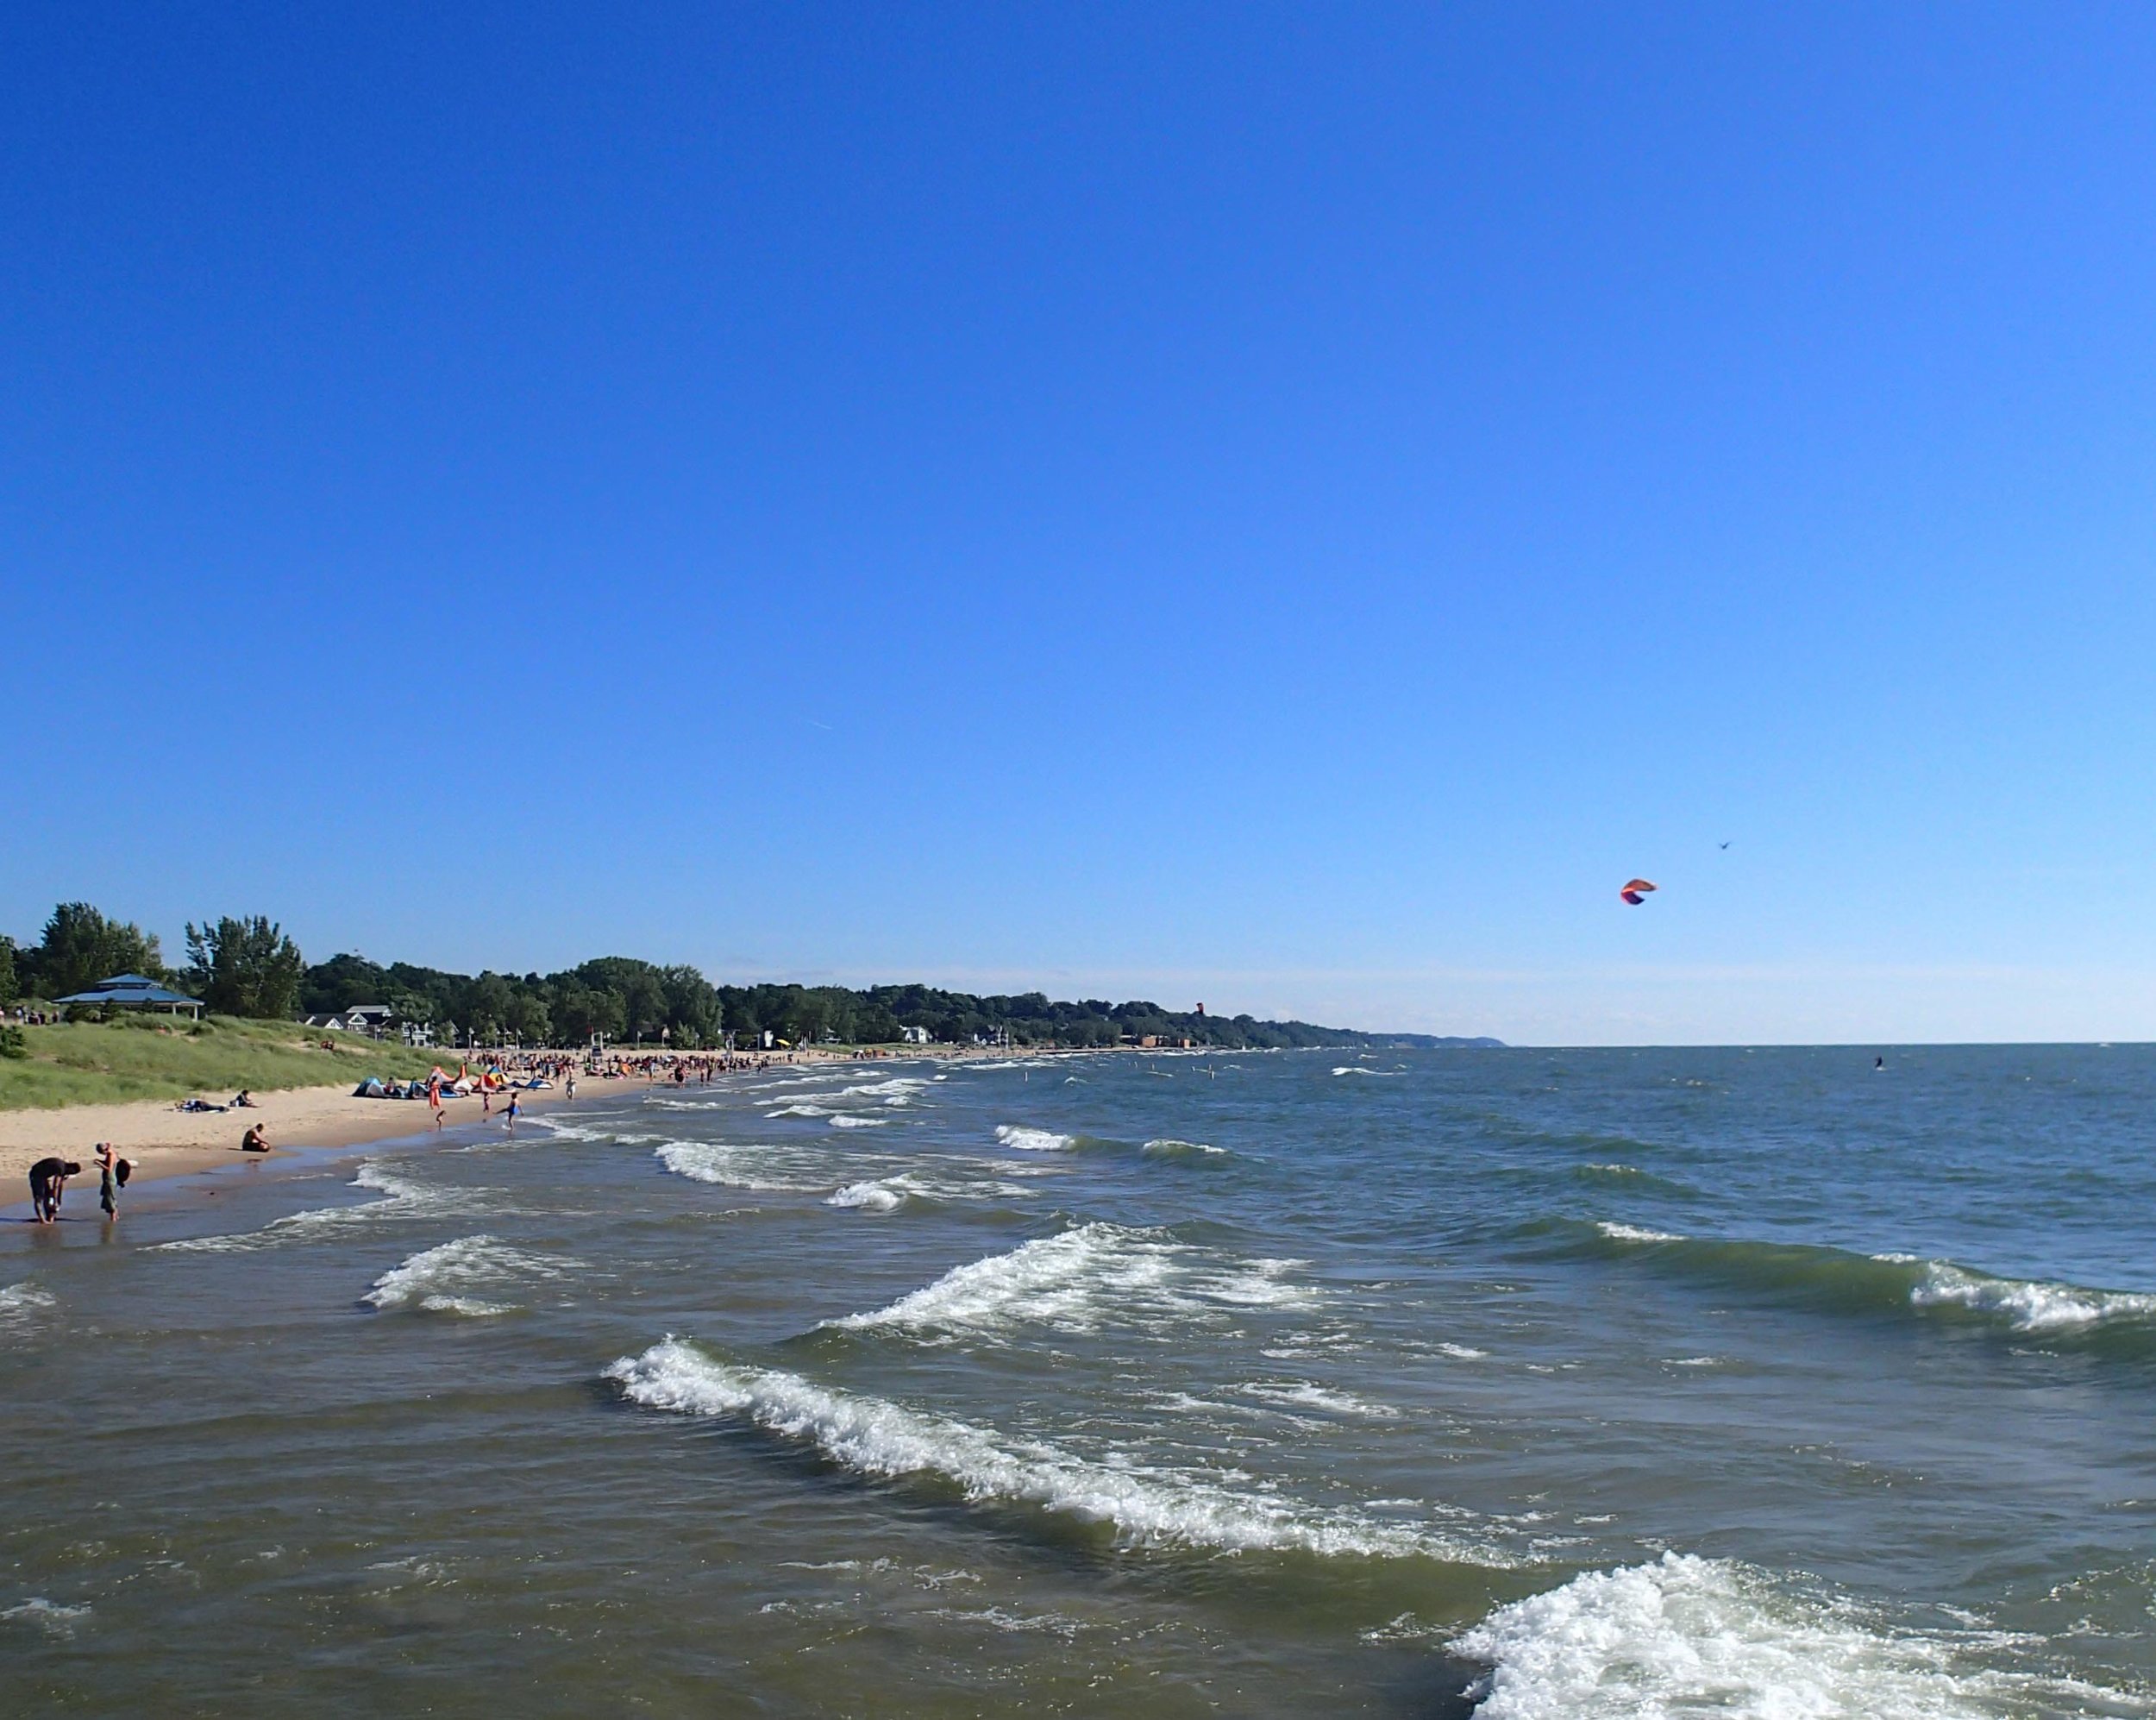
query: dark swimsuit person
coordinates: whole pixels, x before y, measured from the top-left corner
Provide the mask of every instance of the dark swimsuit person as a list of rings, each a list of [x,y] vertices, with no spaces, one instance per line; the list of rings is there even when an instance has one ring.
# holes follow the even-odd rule
[[[31,1165],[28,1174],[34,1222],[49,1223],[55,1221],[66,1178],[80,1172],[80,1164],[50,1156]]]

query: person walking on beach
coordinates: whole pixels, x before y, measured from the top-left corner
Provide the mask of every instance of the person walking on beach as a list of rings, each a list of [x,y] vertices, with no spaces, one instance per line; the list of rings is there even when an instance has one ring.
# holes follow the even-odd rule
[[[35,1222],[48,1224],[56,1221],[65,1183],[70,1177],[80,1174],[81,1167],[78,1162],[63,1160],[56,1157],[48,1157],[34,1163],[29,1169],[28,1178]]]
[[[566,1097],[573,1102],[576,1095],[577,1084],[575,1074],[573,1070],[566,1076]]]

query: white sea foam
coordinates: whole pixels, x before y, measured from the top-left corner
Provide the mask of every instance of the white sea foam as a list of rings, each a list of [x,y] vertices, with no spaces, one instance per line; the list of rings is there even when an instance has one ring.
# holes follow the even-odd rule
[[[56,1305],[53,1296],[33,1281],[26,1279],[0,1289],[0,1331],[27,1330],[34,1324],[41,1315]]]
[[[1329,1390],[1308,1382],[1283,1383],[1250,1383],[1237,1388],[1240,1392],[1266,1403],[1313,1409],[1329,1414],[1371,1420],[1397,1420],[1401,1413],[1392,1406],[1344,1391]]]
[[[995,1138],[1000,1143],[1012,1149],[1033,1152],[1059,1152],[1069,1150],[1076,1145],[1076,1137],[1034,1127],[1007,1124],[996,1127]]]
[[[498,1288],[524,1278],[557,1278],[562,1268],[557,1263],[514,1248],[483,1234],[451,1241],[413,1254],[396,1268],[379,1277],[362,1300],[380,1309],[410,1307],[476,1317],[496,1315],[513,1311],[513,1306],[467,1294],[475,1290]]]
[[[774,1121],[790,1117],[815,1118],[828,1118],[833,1114],[830,1109],[823,1106],[802,1102],[781,1107],[765,1114],[767,1120]]]
[[[475,1201],[484,1201],[495,1210],[502,1210],[491,1190],[480,1189],[444,1190],[417,1181],[403,1168],[395,1169],[373,1159],[361,1163],[349,1185],[379,1194],[382,1198],[354,1205],[305,1210],[286,1215],[256,1232],[181,1240],[152,1246],[154,1250],[212,1252],[244,1252],[306,1241],[356,1227],[367,1227],[385,1221],[446,1216],[469,1210]]]
[[[1613,1221],[1597,1221],[1597,1227],[1604,1236],[1614,1240],[1642,1244],[1652,1244],[1683,1241],[1685,1238],[1680,1234]]]
[[[2061,1284],[1992,1277],[1941,1262],[1933,1262],[1910,1293],[1910,1303],[1920,1307],[1956,1304],[1977,1312],[2003,1317],[2015,1330],[2031,1334],[2081,1330],[2105,1321],[2147,1319],[2156,1315],[2156,1296],[2141,1293],[2098,1291]]]
[[[889,1120],[884,1117],[848,1114],[834,1114],[829,1119],[832,1127],[842,1129],[853,1129],[886,1127]]]
[[[2019,1711],[2043,1694],[2069,1698],[2068,1712],[2108,1711],[2107,1692],[1970,1667],[1951,1639],[1869,1627],[1850,1606],[1781,1595],[1759,1574],[1728,1563],[1667,1553],[1656,1563],[1581,1576],[1564,1586],[1501,1608],[1450,1645],[1454,1652],[1492,1666],[1482,1685],[1476,1720],[1947,1720]]]
[[[899,1076],[881,1082],[852,1084],[841,1089],[837,1096],[843,1098],[874,1098],[888,1107],[902,1107],[910,1103],[914,1095],[931,1084],[925,1078]]]
[[[841,1317],[826,1324],[848,1331],[894,1328],[917,1334],[996,1337],[1031,1325],[1087,1334],[1110,1323],[1151,1327],[1170,1321],[1218,1321],[1232,1309],[1311,1306],[1318,1292],[1287,1277],[1296,1262],[1240,1259],[1179,1244],[1164,1234],[1095,1221],[955,1268],[933,1283],[880,1309]]]
[[[1230,1551],[1296,1550],[1324,1555],[1436,1558],[1493,1566],[1506,1562],[1496,1550],[1416,1526],[1374,1521],[1358,1513],[1312,1507],[1272,1493],[1238,1491],[1219,1475],[1094,1462],[1045,1443],[1007,1441],[993,1430],[920,1412],[887,1400],[826,1389],[793,1373],[725,1365],[671,1337],[636,1357],[623,1357],[606,1372],[629,1398],[648,1407],[699,1416],[737,1416],[781,1436],[809,1441],[831,1460],[861,1474],[879,1477],[937,1476],[960,1487],[968,1499],[1033,1505],[1050,1512],[1112,1525],[1121,1540],[1134,1545],[1177,1544]]]
[[[768,1192],[815,1192],[830,1188],[829,1177],[818,1177],[800,1154],[787,1150],[755,1145],[669,1141],[656,1147],[655,1154],[669,1171],[692,1180],[716,1185]]]
[[[91,1616],[91,1609],[88,1604],[69,1606],[59,1604],[42,1597],[32,1597],[27,1601],[0,1610],[0,1620],[28,1623],[53,1636],[65,1638],[72,1636],[78,1627]]]
[[[1449,1341],[1441,1341],[1436,1346],[1440,1353],[1455,1359],[1476,1360],[1486,1359],[1489,1353],[1484,1350]]]
[[[834,1207],[884,1212],[896,1210],[906,1199],[905,1192],[881,1182],[870,1181],[845,1185],[827,1197],[825,1203]]]
[[[1142,1151],[1149,1156],[1173,1158],[1223,1158],[1230,1156],[1226,1149],[1206,1144],[1163,1137],[1146,1142]]]

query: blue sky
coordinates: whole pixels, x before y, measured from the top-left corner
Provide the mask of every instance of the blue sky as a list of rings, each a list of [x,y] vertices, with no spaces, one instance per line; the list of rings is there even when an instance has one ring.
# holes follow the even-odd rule
[[[0,620],[7,666],[0,927],[32,933],[55,899],[86,897],[166,935],[205,913],[270,912],[310,952],[543,970],[604,951],[696,961],[715,977],[918,978],[1564,1043],[2156,1037],[2156,16],[2133,7],[15,7],[0,23]],[[1664,887],[1639,910],[1615,897],[1634,873]]]

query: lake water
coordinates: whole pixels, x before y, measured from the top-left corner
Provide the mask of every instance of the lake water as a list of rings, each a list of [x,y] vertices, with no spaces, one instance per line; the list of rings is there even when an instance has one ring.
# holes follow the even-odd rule
[[[0,1625],[9,1712],[781,1715],[1959,1716],[2147,1713],[2155,1704],[2156,1050],[2027,1047],[1840,1049],[1310,1053],[841,1065],[674,1090],[596,1084],[542,1121],[138,1190],[112,1237],[78,1185],[65,1226],[0,1233]]]

